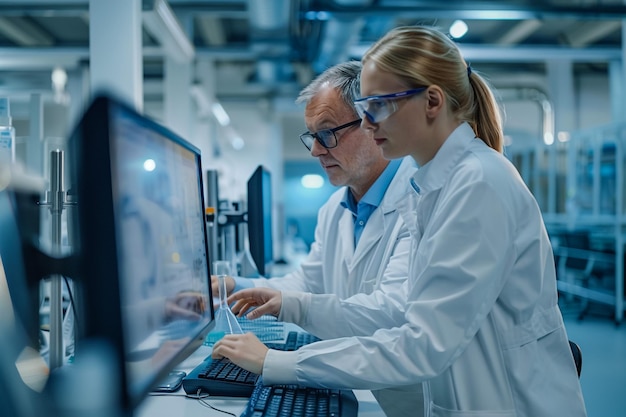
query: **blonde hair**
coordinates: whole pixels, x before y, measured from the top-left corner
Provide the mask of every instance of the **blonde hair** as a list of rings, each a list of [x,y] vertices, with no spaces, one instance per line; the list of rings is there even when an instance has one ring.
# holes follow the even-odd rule
[[[372,61],[383,71],[394,74],[413,88],[423,86],[438,85],[445,93],[448,104],[454,116],[461,121],[468,122],[477,137],[484,141],[487,145],[502,153],[503,140],[502,123],[499,107],[492,91],[486,81],[466,64],[456,44],[438,29],[421,26],[411,26],[392,29],[369,49],[362,58],[362,62]]]

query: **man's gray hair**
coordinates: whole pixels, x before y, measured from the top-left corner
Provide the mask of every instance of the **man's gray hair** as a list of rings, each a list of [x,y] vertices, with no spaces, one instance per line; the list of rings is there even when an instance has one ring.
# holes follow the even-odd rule
[[[313,97],[318,93],[323,86],[327,84],[338,90],[343,101],[357,114],[353,102],[360,97],[360,74],[362,66],[360,61],[350,61],[341,63],[327,69],[319,75],[300,92],[295,102],[308,104]]]

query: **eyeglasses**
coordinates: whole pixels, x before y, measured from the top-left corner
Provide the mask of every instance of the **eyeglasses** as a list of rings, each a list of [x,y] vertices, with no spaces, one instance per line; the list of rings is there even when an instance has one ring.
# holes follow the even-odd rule
[[[361,119],[360,118],[332,129],[324,129],[314,133],[306,132],[300,135],[300,139],[309,151],[312,149],[313,144],[316,139],[324,148],[328,149],[336,147],[338,144],[337,138],[335,132],[361,123]]]
[[[418,88],[390,94],[369,96],[358,99],[354,103],[357,112],[361,118],[366,118],[372,123],[378,123],[386,119],[399,109],[396,99],[397,100],[418,94],[424,91],[427,87]]]

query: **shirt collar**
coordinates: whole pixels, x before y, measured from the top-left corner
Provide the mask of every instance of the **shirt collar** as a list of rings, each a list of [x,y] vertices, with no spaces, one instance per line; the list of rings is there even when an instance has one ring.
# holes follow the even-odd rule
[[[385,193],[399,168],[399,167],[403,159],[398,159],[396,160],[391,160],[385,169],[363,196],[358,204],[359,206],[366,204],[377,208],[381,203]],[[358,211],[357,203],[348,187],[340,204],[356,215]]]

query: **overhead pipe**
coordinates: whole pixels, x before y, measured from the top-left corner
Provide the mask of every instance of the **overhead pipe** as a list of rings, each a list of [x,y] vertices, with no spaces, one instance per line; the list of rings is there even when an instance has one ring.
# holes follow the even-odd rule
[[[538,104],[541,110],[542,116],[541,127],[542,125],[542,139],[544,143],[549,144],[554,141],[555,136],[554,107],[552,102],[547,95],[547,94],[539,89],[531,87],[523,87],[521,88],[498,88],[498,93],[502,100],[529,100]]]

